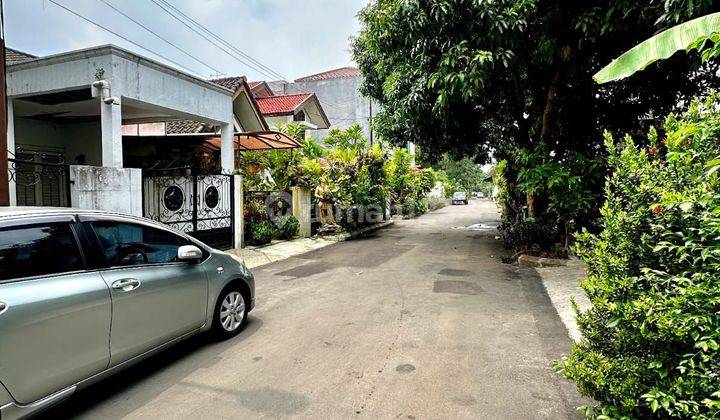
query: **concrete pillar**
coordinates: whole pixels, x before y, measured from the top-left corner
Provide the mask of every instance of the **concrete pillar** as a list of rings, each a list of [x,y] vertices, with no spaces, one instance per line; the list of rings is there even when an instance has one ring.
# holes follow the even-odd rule
[[[226,174],[232,174],[235,169],[235,164],[234,159],[235,155],[234,151],[233,132],[233,124],[230,123],[221,125],[221,164],[222,172]]]
[[[122,117],[120,99],[116,98],[115,102],[107,105],[101,98],[100,102],[101,114],[100,112],[101,126],[102,164],[103,167],[123,168],[122,122]]]
[[[234,175],[234,192],[233,190],[234,198],[234,208],[232,209],[234,213],[234,230],[233,247],[237,249],[241,248],[243,246],[244,232],[244,201],[243,178],[241,175]]]
[[[299,222],[300,227],[299,232],[299,236],[302,238],[307,238],[311,236],[311,193],[309,188],[296,186],[291,188],[292,192],[292,205],[293,215]]]
[[[8,158],[15,158],[15,138],[14,115],[14,105],[12,99],[8,99],[7,108],[7,142]],[[9,199],[10,206],[17,206],[17,195],[15,179],[10,176],[9,183]],[[9,162],[10,169],[13,169],[13,163]]]

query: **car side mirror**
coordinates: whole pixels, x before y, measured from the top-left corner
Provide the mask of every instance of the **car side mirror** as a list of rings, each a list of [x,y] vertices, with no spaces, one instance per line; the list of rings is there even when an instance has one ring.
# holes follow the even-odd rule
[[[194,245],[185,245],[178,248],[178,260],[183,261],[197,261],[202,259],[203,255],[202,251],[198,247]]]

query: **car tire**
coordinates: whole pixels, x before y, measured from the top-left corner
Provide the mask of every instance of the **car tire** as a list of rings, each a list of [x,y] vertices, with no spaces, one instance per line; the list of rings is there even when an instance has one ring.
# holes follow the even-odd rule
[[[238,285],[230,285],[221,292],[218,298],[214,311],[212,331],[217,338],[222,339],[227,339],[235,336],[243,330],[247,322],[247,318],[249,309],[249,304],[246,297],[241,289]]]

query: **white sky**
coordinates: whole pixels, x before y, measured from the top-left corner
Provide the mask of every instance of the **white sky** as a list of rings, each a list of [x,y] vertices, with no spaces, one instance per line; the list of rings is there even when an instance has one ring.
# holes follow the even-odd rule
[[[168,0],[173,5],[257,60],[291,80],[307,75],[353,64],[349,48],[349,38],[360,29],[355,15],[369,0]],[[48,0],[4,0],[6,46],[37,55],[46,55],[105,44],[114,44],[162,62],[167,61],[90,24],[60,8]],[[250,81],[275,79],[239,62],[214,46],[163,11],[150,0],[105,0],[128,15],[227,76],[247,75]],[[119,14],[99,0],[54,0],[82,15],[124,36],[193,70],[195,74],[207,78],[215,72],[172,47]]]

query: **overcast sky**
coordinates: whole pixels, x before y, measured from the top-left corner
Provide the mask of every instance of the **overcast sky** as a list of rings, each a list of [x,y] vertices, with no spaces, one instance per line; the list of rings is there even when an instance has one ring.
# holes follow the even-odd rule
[[[357,33],[359,26],[355,16],[368,0],[166,0],[185,13],[252,57],[291,80],[307,75],[353,64],[349,48],[349,37]],[[250,81],[275,79],[231,57],[173,18],[150,0],[104,0],[189,53],[199,61],[189,57],[143,29],[99,0],[53,0],[119,34],[192,70],[196,74],[207,78],[218,71],[226,76],[247,75]],[[48,0],[4,0],[7,46],[36,55],[45,55],[111,43],[160,61],[167,61],[103,30],[60,8]],[[203,62],[215,69],[210,69],[199,62]]]

